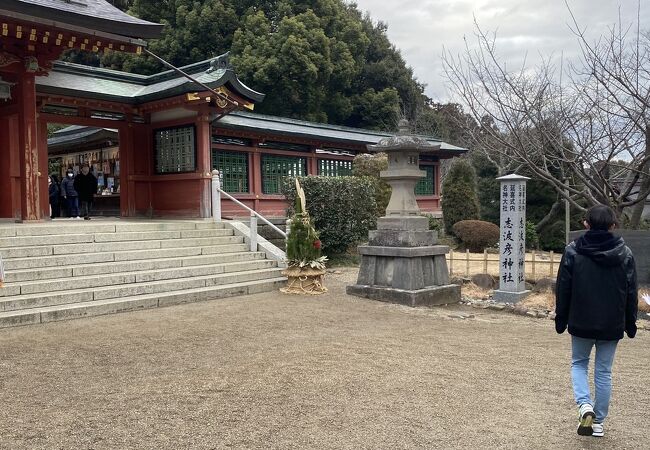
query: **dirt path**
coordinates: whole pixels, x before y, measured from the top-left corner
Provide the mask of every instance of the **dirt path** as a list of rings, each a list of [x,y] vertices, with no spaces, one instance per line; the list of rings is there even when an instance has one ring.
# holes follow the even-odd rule
[[[650,449],[648,406],[650,402],[650,333],[641,331],[635,340],[624,340],[617,355],[611,416],[603,439],[577,437],[575,433],[575,410],[570,394],[568,335],[556,336],[551,321],[465,308],[412,309],[344,296],[344,285],[355,277],[353,272],[329,276],[330,293],[319,298],[267,294],[0,331],[0,449],[172,449],[253,448],[304,449],[310,448],[375,449],[437,448],[444,449]]]

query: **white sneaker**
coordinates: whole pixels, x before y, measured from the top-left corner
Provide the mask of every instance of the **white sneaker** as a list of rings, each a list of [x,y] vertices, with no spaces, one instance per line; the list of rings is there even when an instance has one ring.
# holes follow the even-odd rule
[[[592,426],[593,432],[592,436],[597,437],[603,437],[604,435],[604,428],[602,423],[594,423]]]
[[[593,423],[595,416],[592,405],[586,403],[579,406],[579,426],[577,430],[577,433],[582,436],[591,436],[594,431],[593,427]]]
[[[75,219],[76,220],[81,220],[81,217],[80,216],[76,216]]]

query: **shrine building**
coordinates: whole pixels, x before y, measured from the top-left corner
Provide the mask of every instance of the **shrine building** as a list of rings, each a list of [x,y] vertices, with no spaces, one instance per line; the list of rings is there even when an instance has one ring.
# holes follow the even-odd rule
[[[210,173],[215,168],[221,172],[223,189],[257,211],[270,216],[284,216],[286,204],[279,190],[284,177],[308,175],[344,176],[350,173],[354,156],[390,134],[257,114],[252,111],[265,97],[240,81],[229,63],[228,54],[180,68],[201,84],[195,83],[174,69],[147,76],[57,61],[64,50],[72,48],[99,52],[106,48],[140,54],[146,46],[145,39],[158,37],[163,26],[129,16],[102,0],[33,0],[2,2],[0,12],[0,220],[27,221],[49,219],[48,190],[48,163],[60,172],[88,163],[101,181],[98,203],[122,217],[207,217],[211,216]],[[467,150],[430,138],[441,147],[435,155],[420,159],[420,167],[427,175],[415,188],[419,205],[426,212],[440,211],[440,160],[463,154]],[[224,216],[241,216],[246,214],[229,200],[221,200]],[[50,137],[48,154],[47,124],[69,125]]]

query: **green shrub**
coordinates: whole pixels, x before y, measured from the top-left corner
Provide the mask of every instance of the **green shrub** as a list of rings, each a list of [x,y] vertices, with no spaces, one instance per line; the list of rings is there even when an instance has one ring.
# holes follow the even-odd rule
[[[492,223],[478,220],[463,220],[454,224],[453,228],[453,232],[464,245],[467,248],[472,252],[480,252],[489,247],[493,247],[497,245],[499,241],[500,233],[499,227]]]
[[[441,235],[444,234],[444,226],[443,219],[440,217],[436,217],[430,214],[424,214],[424,216],[428,218],[429,224],[429,230],[436,231]]]
[[[539,236],[536,230],[535,223],[530,221],[526,221],[526,249],[538,249],[540,244]]]
[[[376,227],[376,214],[375,187],[371,179],[364,177],[334,177],[310,176],[299,178],[300,183],[305,192],[308,212],[314,226],[319,232],[323,252],[328,256],[345,253],[350,247],[367,240],[369,230]],[[296,192],[294,178],[289,178],[283,185],[283,193],[286,197],[289,205],[295,205]],[[291,216],[293,208],[286,215]]]
[[[442,207],[445,230],[455,233],[453,226],[458,222],[466,220],[477,220],[479,217],[479,207],[476,189],[476,175],[474,170],[470,163],[464,159],[457,159],[451,167],[443,183],[441,205]]]
[[[352,172],[353,176],[360,177],[368,177],[373,180],[376,206],[377,207],[376,216],[380,217],[384,215],[390,199],[392,189],[386,182],[380,179],[380,172],[388,169],[388,156],[384,153],[378,153],[376,154],[359,154],[354,158]]]

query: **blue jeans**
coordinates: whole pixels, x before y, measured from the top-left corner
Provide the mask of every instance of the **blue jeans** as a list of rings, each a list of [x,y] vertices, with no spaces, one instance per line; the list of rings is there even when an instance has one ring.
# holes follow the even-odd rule
[[[596,417],[595,423],[603,423],[608,414],[612,385],[611,371],[618,341],[588,339],[572,336],[572,356],[571,371],[575,400],[578,406],[587,403],[593,406]],[[594,376],[595,392],[595,401],[592,401],[589,388],[588,369],[591,351],[594,346],[596,347]]]

